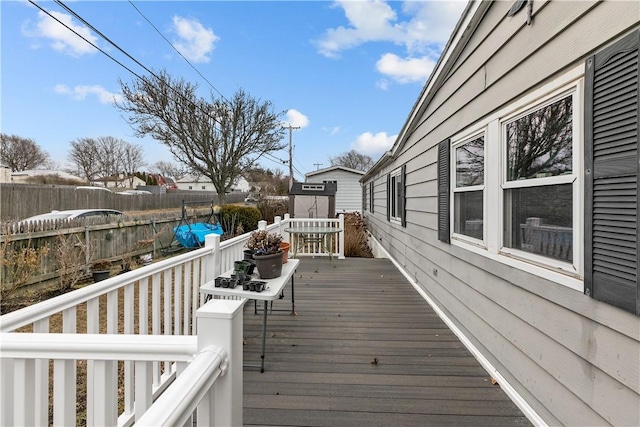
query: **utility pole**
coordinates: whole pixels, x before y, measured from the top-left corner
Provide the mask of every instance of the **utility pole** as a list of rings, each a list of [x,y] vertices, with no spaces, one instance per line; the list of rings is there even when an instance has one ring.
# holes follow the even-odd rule
[[[316,170],[319,170],[319,166],[323,165],[321,164],[323,163],[314,163],[314,166],[316,166]]]
[[[293,183],[293,165],[292,160],[293,162],[292,149],[292,131],[295,129],[300,129],[300,127],[299,126],[295,127],[290,125],[289,126],[285,127],[289,129],[289,137],[290,135],[289,142],[289,191],[292,187]]]

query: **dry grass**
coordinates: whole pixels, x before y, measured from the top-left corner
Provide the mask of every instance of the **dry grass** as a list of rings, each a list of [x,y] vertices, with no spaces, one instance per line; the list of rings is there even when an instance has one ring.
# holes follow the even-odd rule
[[[344,215],[345,233],[345,242],[344,255],[347,257],[358,257],[373,258],[373,255],[367,241],[367,231],[365,222],[361,215],[357,213],[349,213]]]

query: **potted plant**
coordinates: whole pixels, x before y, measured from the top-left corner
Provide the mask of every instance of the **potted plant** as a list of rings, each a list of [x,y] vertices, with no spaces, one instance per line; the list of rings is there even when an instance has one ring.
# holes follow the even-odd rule
[[[275,233],[270,233],[264,229],[251,232],[246,247],[253,252],[253,258],[261,278],[268,279],[279,277],[281,273],[283,260],[283,252],[280,247],[282,240],[282,235]]]
[[[104,259],[99,260],[95,261],[91,264],[91,270],[94,282],[96,282],[107,279],[109,277],[112,264],[110,260]]]

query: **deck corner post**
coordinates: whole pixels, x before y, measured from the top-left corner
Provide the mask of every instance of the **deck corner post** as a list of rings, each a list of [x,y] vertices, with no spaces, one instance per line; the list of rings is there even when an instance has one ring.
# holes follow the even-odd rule
[[[198,352],[210,345],[216,345],[226,350],[228,357],[228,371],[216,380],[213,390],[213,405],[204,405],[209,411],[198,411],[198,424],[216,426],[242,426],[243,398],[243,307],[247,300],[221,300],[213,299],[197,310]]]
[[[258,230],[265,230],[267,226],[267,221],[265,220],[260,220],[258,223]]]

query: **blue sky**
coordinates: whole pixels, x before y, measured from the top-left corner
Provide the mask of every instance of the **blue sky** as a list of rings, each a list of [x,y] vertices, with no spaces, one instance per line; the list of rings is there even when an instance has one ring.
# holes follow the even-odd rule
[[[394,142],[464,8],[466,1],[432,1],[394,2],[349,0],[345,1],[68,1],[62,2],[148,69],[162,71],[199,85],[202,97],[218,91],[229,99],[240,87],[257,99],[272,101],[276,111],[283,111],[285,124],[301,127],[293,132],[295,177],[302,180],[307,172],[330,166],[329,158],[354,149],[377,160]],[[135,76],[27,1],[0,1],[1,35],[1,133],[34,139],[60,166],[65,168],[71,140],[111,136],[142,146],[148,165],[161,160],[174,162],[166,148],[151,138],[138,139],[111,101],[119,95],[119,79],[131,83]],[[52,1],[37,1],[39,5],[141,76],[148,73]],[[286,149],[260,161],[263,166],[288,172],[288,166],[279,160],[289,160]]]

